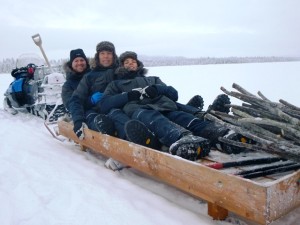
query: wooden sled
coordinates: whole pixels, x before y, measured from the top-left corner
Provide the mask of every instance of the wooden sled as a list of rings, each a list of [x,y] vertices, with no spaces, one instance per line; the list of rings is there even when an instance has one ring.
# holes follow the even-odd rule
[[[300,205],[300,170],[286,175],[278,179],[272,180],[264,183],[246,179],[219,171],[208,167],[198,162],[193,162],[129,142],[93,131],[85,128],[85,139],[81,141],[76,136],[73,131],[73,126],[69,123],[62,121],[58,122],[59,134],[71,139],[78,143],[84,148],[89,148],[105,156],[110,157],[122,163],[160,180],[185,192],[195,197],[208,201],[208,214],[214,219],[219,220],[223,220],[227,217],[228,212],[232,212],[247,219],[255,222],[259,224],[268,224],[285,215]]]

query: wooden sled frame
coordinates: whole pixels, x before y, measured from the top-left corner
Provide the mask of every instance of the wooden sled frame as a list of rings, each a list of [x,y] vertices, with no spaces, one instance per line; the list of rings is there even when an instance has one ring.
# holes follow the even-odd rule
[[[300,186],[299,182],[300,176],[300,170],[274,181],[262,184],[207,167],[197,162],[193,162],[145,147],[87,129],[85,129],[85,138],[81,142],[74,133],[72,124],[63,121],[58,122],[59,134],[71,139],[78,143],[84,148],[89,148],[105,156],[110,157],[160,180],[185,192],[195,197],[208,201],[208,213],[213,219],[224,220],[227,216],[229,211],[260,224],[268,224],[283,216],[300,205]]]

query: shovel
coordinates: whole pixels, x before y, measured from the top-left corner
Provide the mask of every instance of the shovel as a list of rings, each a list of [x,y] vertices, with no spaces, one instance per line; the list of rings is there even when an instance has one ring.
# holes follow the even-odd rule
[[[32,36],[32,38],[35,44],[39,47],[46,62],[51,72],[54,72],[45,53],[42,46],[42,40],[40,35],[38,34],[36,34]]]

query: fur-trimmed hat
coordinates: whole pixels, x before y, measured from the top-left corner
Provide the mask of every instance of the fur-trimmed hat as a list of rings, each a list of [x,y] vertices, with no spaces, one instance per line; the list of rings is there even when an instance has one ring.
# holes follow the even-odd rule
[[[96,47],[96,51],[99,52],[103,51],[107,51],[115,53],[115,48],[114,44],[108,41],[103,41],[99,43],[98,43]]]
[[[73,49],[75,50],[71,50],[70,53],[70,63],[72,63],[75,58],[80,57],[84,58],[87,63],[88,61],[84,52],[82,49]]]
[[[138,61],[137,54],[135,52],[129,51],[127,51],[123,53],[119,56],[119,61],[120,65],[123,65],[124,61],[128,58],[134,59],[134,60]]]

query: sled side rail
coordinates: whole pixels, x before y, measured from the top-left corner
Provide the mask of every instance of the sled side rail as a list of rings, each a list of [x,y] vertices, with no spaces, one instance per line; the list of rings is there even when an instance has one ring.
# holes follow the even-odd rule
[[[294,200],[284,205],[284,209],[280,209],[275,207],[278,204],[285,198],[288,187],[288,183],[275,185],[271,181],[269,185],[262,185],[250,180],[245,179],[216,170],[205,166],[200,163],[193,162],[145,147],[87,129],[85,129],[85,139],[80,141],[74,133],[72,125],[61,120],[58,124],[60,134],[73,140],[85,148],[89,148],[105,156],[110,157],[164,182],[194,196],[208,201],[208,214],[215,219],[225,219],[229,211],[260,224],[268,224],[300,205],[300,193],[296,186],[290,190],[288,196],[293,195]],[[299,171],[289,177],[291,184],[300,179],[300,172]],[[277,212],[273,214],[271,206],[276,208]],[[280,198],[276,197],[279,193]],[[274,190],[277,195],[273,194]]]

